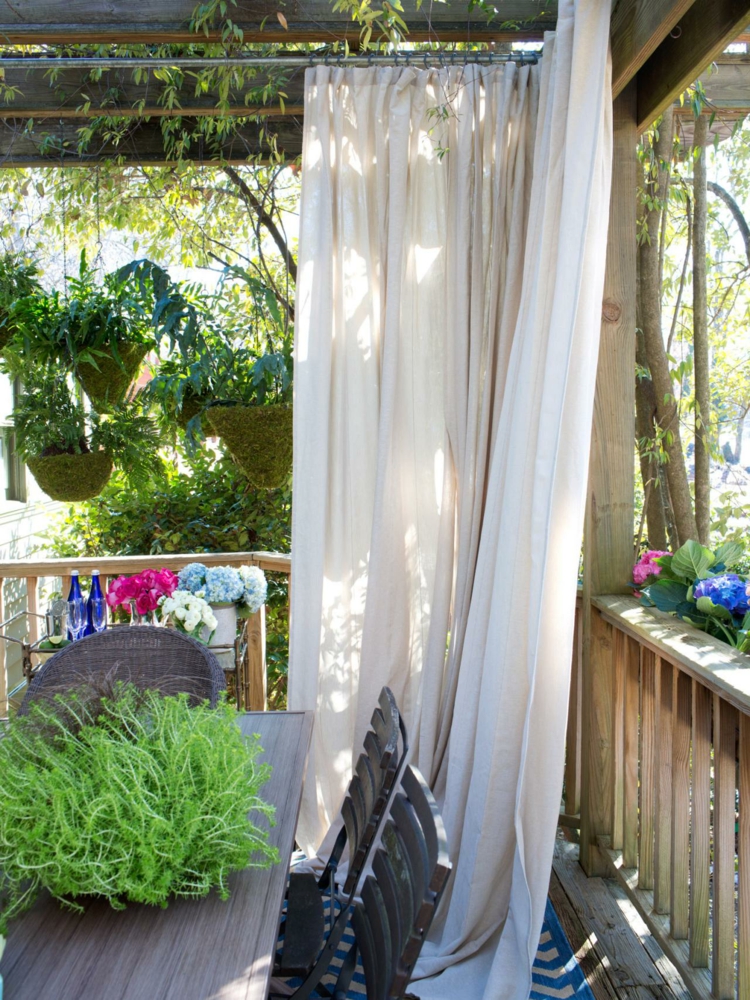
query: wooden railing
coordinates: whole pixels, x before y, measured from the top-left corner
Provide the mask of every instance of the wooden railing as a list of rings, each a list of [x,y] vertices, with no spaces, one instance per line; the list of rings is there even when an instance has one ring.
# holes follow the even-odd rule
[[[17,560],[0,562],[0,622],[5,622],[13,609],[21,608],[30,613],[19,618],[19,638],[25,637],[30,643],[39,639],[41,619],[34,616],[40,612],[40,587],[54,580],[52,588],[63,594],[68,593],[72,571],[77,570],[83,577],[97,568],[105,582],[124,574],[134,574],[148,567],[167,568],[176,571],[194,561],[208,565],[255,565],[267,572],[284,574],[291,581],[291,556],[282,554],[263,552],[234,552],[226,553],[164,554],[159,555],[88,558]],[[248,622],[248,642],[244,667],[245,687],[242,700],[246,708],[261,710],[266,706],[266,636],[265,609],[261,609]],[[11,650],[16,649],[3,641],[0,645],[0,717],[7,713],[9,692],[13,686],[9,680],[9,668],[15,663],[18,682],[18,656],[14,660]]]
[[[633,597],[598,597],[592,600],[590,642],[596,646],[596,664],[610,663],[610,690],[591,710],[597,716],[588,734],[577,694],[572,700],[568,736],[565,812],[575,827],[579,805],[582,842],[592,836],[609,873],[616,877],[695,997],[750,1000],[750,658],[680,621],[642,607]],[[574,658],[572,691],[581,692],[580,643]],[[596,787],[581,800],[581,773],[592,775]],[[597,757],[593,771],[587,753]]]

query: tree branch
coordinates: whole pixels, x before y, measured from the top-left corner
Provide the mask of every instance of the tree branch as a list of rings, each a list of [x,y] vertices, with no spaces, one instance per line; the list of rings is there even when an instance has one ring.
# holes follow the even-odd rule
[[[728,191],[718,184],[712,181],[708,181],[707,186],[708,190],[722,200],[733,216],[742,236],[744,242],[749,267],[750,265],[750,229],[743,213],[736,201]]]
[[[223,165],[222,170],[239,189],[242,193],[244,199],[256,214],[259,220],[276,244],[285,262],[292,280],[296,283],[297,271],[296,263],[291,254],[287,243],[271,214],[266,209],[235,168],[229,165]]]

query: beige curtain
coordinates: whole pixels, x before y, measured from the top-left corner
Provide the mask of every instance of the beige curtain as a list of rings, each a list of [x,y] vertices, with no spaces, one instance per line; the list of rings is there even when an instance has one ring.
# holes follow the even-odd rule
[[[548,36],[541,65],[431,70],[309,70],[307,80],[297,315],[292,634],[289,707],[316,709],[314,745],[299,831],[301,844],[313,851],[336,814],[381,684],[391,684],[410,721],[416,762],[430,777],[443,807],[456,869],[440,921],[422,953],[418,994],[425,998],[485,997],[490,1000],[526,997],[544,909],[560,797],[576,577],[582,525],[603,281],[611,150],[607,6],[592,0],[562,0],[556,34]]]

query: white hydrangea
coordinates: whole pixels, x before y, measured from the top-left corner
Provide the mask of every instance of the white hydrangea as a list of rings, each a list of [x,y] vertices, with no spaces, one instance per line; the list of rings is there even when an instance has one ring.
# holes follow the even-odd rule
[[[205,626],[211,633],[216,629],[217,620],[209,604],[202,598],[186,590],[175,590],[171,596],[162,598],[160,602],[160,607],[163,618],[171,621],[175,628],[198,639]]]
[[[264,572],[258,567],[245,565],[240,567],[239,571],[244,587],[243,600],[250,613],[256,613],[267,601],[267,583]]]

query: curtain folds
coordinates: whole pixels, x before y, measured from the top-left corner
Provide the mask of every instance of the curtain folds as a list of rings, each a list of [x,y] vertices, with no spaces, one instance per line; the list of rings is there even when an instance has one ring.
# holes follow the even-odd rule
[[[316,723],[298,835],[300,845],[313,852],[336,816],[380,687],[390,684],[409,721],[415,762],[430,779],[440,799],[456,869],[439,921],[423,951],[418,992],[424,999],[461,996],[496,1000],[526,997],[544,909],[561,788],[574,603],[584,506],[608,217],[611,135],[608,58],[608,7],[593,0],[561,0],[558,26],[538,66],[463,67],[437,70],[316,68],[307,71],[296,333],[292,621],[289,708],[316,710]]]

